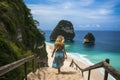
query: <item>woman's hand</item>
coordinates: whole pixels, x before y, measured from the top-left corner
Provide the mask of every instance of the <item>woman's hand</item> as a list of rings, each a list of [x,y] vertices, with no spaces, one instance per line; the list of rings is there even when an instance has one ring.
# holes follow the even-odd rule
[[[51,57],[53,57],[54,53],[56,49],[54,47],[54,51],[53,49]]]
[[[53,55],[50,56],[53,57]]]
[[[65,59],[67,59],[67,56],[65,56]]]

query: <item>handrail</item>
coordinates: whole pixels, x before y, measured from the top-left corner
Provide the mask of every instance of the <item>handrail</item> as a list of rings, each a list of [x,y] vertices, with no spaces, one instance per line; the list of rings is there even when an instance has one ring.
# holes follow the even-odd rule
[[[103,62],[100,62],[96,64],[88,67],[84,69],[83,70],[83,71],[87,71],[91,69],[94,69],[99,68],[103,66]]]
[[[112,66],[105,62],[103,62],[104,68],[107,72],[111,74],[115,79],[116,77],[116,80],[120,80],[120,72],[113,68]]]
[[[37,57],[33,55],[19,60],[17,61],[15,61],[9,64],[5,65],[1,67],[0,68],[0,76],[1,76],[10,71],[24,64],[26,64],[24,65],[25,69],[25,80],[27,80],[27,74],[26,67],[27,69],[26,65],[27,66],[26,63],[27,62],[35,59]],[[32,68],[33,66],[33,72],[34,70],[34,62],[31,64],[33,64]]]
[[[0,76],[1,76],[5,74],[8,72],[24,64],[24,71],[25,71],[25,80],[27,80],[27,63],[28,61],[32,61],[32,69],[34,73],[34,60],[36,59],[36,60],[40,58],[38,56],[33,55],[25,58],[23,58],[17,61],[15,61],[11,63],[0,67]],[[44,47],[44,44],[42,44],[41,46],[38,47],[38,49],[42,49]],[[39,65],[38,68],[39,68]],[[38,61],[38,62],[40,62]],[[38,63],[39,64],[39,63]]]
[[[89,71],[88,78],[88,80],[90,80],[90,76],[91,70],[96,69],[102,67],[106,70],[105,71],[104,80],[107,80],[108,76],[108,72],[109,73],[117,80],[119,80],[120,78],[120,72],[115,69],[109,64],[107,63],[109,63],[109,59],[106,59],[106,60],[93,65],[83,69],[78,66],[74,61],[73,59],[71,62],[70,67],[74,65],[77,67],[75,68],[78,68],[82,73],[82,77],[83,75],[84,70],[85,71]]]

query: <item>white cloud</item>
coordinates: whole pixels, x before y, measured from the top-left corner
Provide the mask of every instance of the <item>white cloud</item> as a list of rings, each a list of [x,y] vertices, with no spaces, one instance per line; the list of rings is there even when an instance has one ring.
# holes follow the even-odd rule
[[[88,6],[92,4],[92,2],[93,4],[95,0],[46,0],[49,2],[58,3],[56,4],[60,4],[64,3],[62,4],[66,3],[70,3],[81,6]]]
[[[83,28],[81,27],[88,28],[97,28],[95,27],[99,28],[102,26],[99,24],[83,24],[85,25],[80,24],[79,27]]]
[[[71,2],[67,2],[61,5],[61,7],[62,5],[64,9],[68,9],[73,7],[73,4]]]
[[[56,0],[47,0],[49,1],[56,2],[56,4],[51,4],[53,5],[49,4],[50,5],[44,4],[39,4],[29,5],[28,3],[28,7],[30,8],[33,15],[39,22],[40,20],[41,26],[45,26],[43,25],[48,24],[50,28],[50,24],[52,28],[53,27],[56,27],[51,24],[55,24],[53,25],[58,24],[54,22],[57,22],[62,19],[66,19],[69,20],[75,24],[73,25],[79,26],[79,24],[86,24],[86,27],[88,27],[92,26],[88,24],[97,24],[93,27],[95,27],[99,28],[101,23],[108,23],[114,19],[115,21],[115,17],[110,15],[114,13],[113,6],[114,8],[114,4],[111,2],[101,5],[98,6],[93,8],[86,8],[87,5],[87,7],[92,5],[95,1],[96,0],[58,0],[60,1]],[[110,4],[112,5],[109,5]]]
[[[95,0],[80,0],[78,3],[78,5],[83,6],[88,6],[94,3]]]
[[[112,13],[112,10],[104,9],[99,9],[98,13],[102,15],[107,15]]]
[[[100,24],[96,24],[96,27],[99,28],[102,26]]]
[[[46,15],[46,17],[50,16],[51,17],[56,17],[54,16],[59,17],[57,16],[62,17],[64,17],[65,18],[69,16],[74,17],[79,19],[80,18],[93,18],[91,19],[99,18],[103,18],[100,16],[104,16],[104,18],[109,14],[113,13],[112,12],[112,10],[102,9],[93,10],[89,9],[79,8],[81,9],[72,9],[68,7],[70,6],[67,5],[63,7],[65,8],[61,9],[59,6],[53,7],[55,6],[51,6],[41,5],[43,6],[39,5],[29,5],[29,6],[32,10],[33,15],[44,16],[45,17]]]

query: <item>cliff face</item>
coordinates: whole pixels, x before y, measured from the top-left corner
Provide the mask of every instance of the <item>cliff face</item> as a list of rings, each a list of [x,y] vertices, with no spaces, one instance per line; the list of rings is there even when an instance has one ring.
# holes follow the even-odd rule
[[[36,24],[37,23],[35,19],[34,21],[33,18],[30,12],[30,9],[28,9],[22,0],[0,0],[0,66],[2,66],[4,65],[12,62],[27,56],[35,54],[39,54],[39,51],[37,47],[43,45],[45,41],[44,35],[42,35],[40,31],[37,29]],[[22,69],[16,69],[18,70],[14,70],[14,71],[7,74],[2,77],[0,77],[0,80],[22,80],[21,78],[23,77],[23,73]],[[47,60],[47,53],[44,45],[42,49],[41,48],[43,58],[46,58]],[[11,75],[11,74],[15,74],[16,75]],[[16,74],[19,73],[19,75]]]
[[[61,20],[57,25],[52,32],[50,36],[50,40],[52,41],[53,40],[54,41],[57,37],[59,35],[63,35],[66,41],[73,41],[73,39],[75,35],[73,26],[71,22],[66,20]]]

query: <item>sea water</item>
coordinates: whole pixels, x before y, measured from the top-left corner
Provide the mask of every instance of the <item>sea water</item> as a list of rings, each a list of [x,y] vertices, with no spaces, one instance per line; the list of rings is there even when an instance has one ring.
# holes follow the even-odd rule
[[[108,58],[109,60],[110,58],[110,63],[113,67],[119,71],[120,71],[120,62],[119,64],[120,58],[120,31],[75,31],[75,33],[74,42],[65,42],[67,54],[68,52],[70,56],[71,55],[75,58],[79,60],[81,59],[86,62],[90,64],[94,64],[102,61]],[[90,32],[94,35],[95,39],[95,45],[90,47],[84,46],[83,42],[84,36],[89,32]],[[54,42],[50,42],[49,38],[52,31],[45,31],[46,42],[48,43],[52,43]]]

